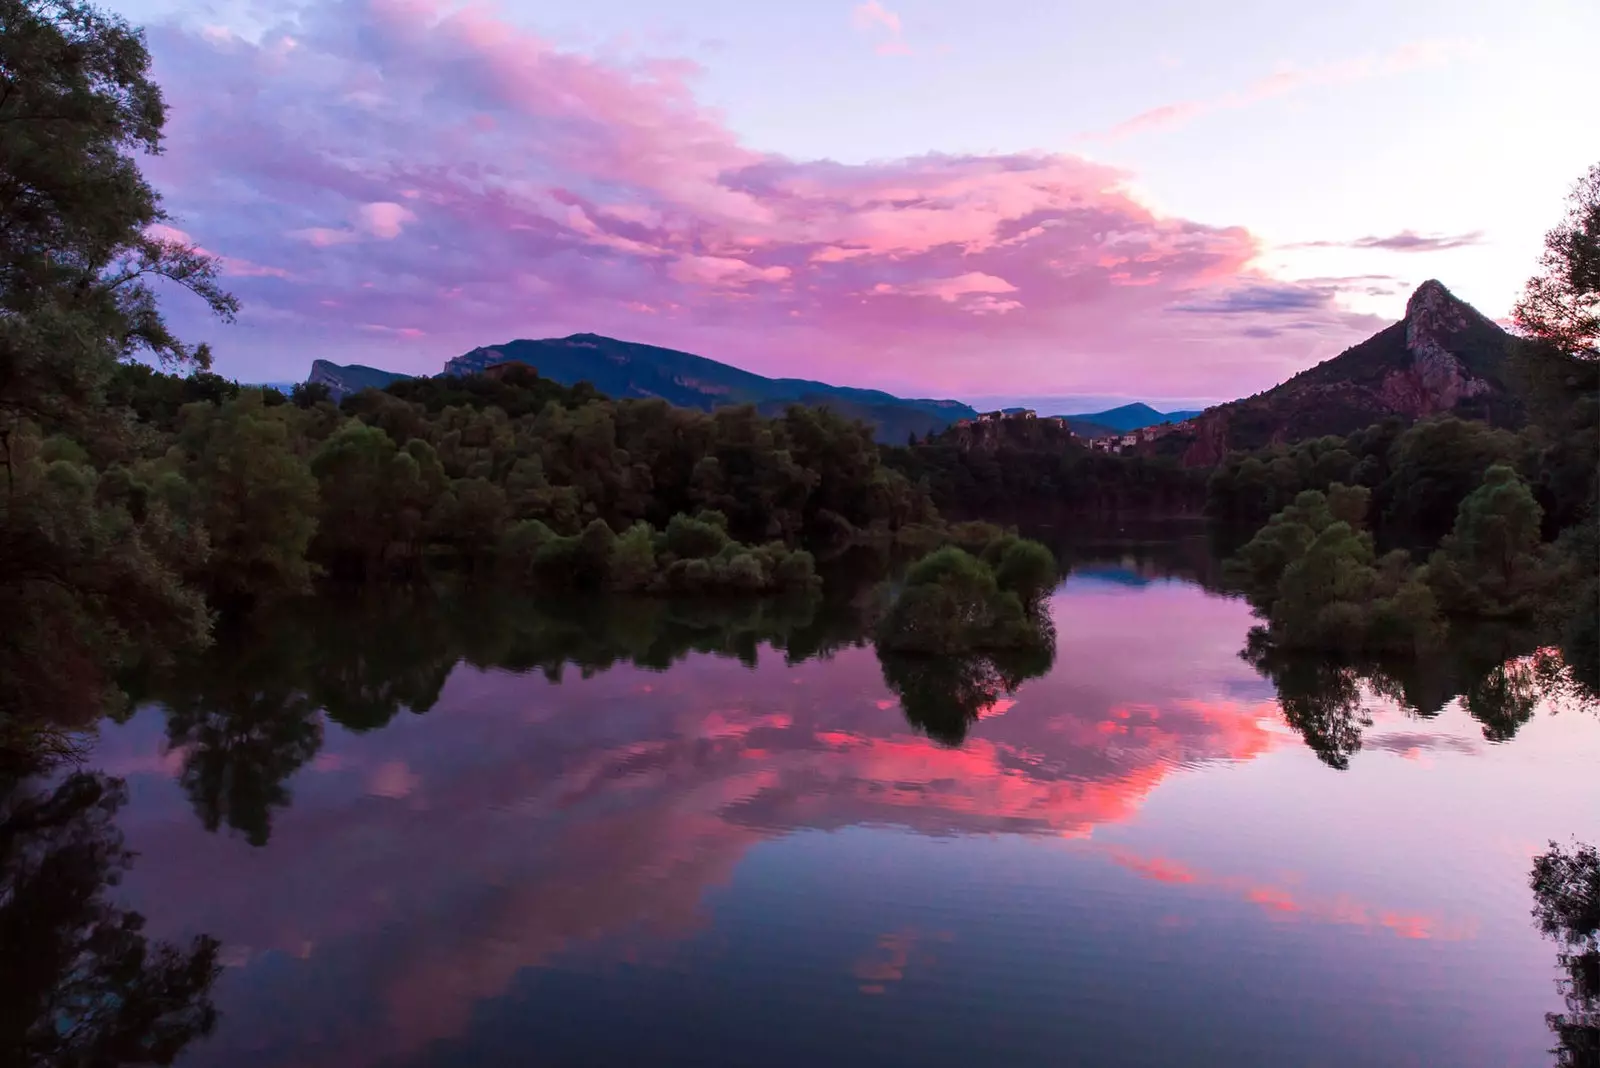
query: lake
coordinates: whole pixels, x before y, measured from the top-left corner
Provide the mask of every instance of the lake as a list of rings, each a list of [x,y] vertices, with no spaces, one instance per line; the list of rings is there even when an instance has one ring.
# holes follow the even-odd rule
[[[1185,546],[1084,552],[1049,606],[1056,633],[1053,663],[882,664],[850,605],[539,607],[422,601],[337,613],[313,607],[222,643],[208,660],[152,685],[128,721],[104,726],[85,766],[127,782],[115,823],[135,856],[110,898],[145,917],[148,936],[181,944],[202,933],[221,942],[215,1032],[189,1046],[178,1063],[197,1066],[524,1065],[1544,1065],[1554,1062],[1544,1014],[1561,1009],[1555,946],[1532,925],[1528,867],[1549,840],[1600,840],[1600,715],[1547,681],[1548,657],[1470,653],[1390,674],[1312,663],[1255,667],[1243,657],[1252,613],[1209,582],[1203,550]]]

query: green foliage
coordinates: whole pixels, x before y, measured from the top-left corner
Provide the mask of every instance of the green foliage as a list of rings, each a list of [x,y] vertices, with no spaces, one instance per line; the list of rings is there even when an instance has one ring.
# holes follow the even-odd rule
[[[1036,606],[1059,584],[1060,576],[1056,560],[1048,548],[1036,541],[1011,537],[1000,549],[992,565],[996,582],[1000,589],[1013,593],[1027,606]]]
[[[311,458],[310,467],[318,482],[321,506],[314,548],[332,570],[349,575],[374,575],[391,568],[415,566],[420,560],[423,540],[431,519],[436,525],[458,516],[459,498],[444,499],[449,487],[431,446],[419,441],[410,442],[403,451],[380,429],[353,422],[343,427],[324,442]]]
[[[1345,438],[1322,437],[1252,453],[1233,453],[1212,473],[1207,490],[1206,514],[1225,522],[1258,526],[1287,506],[1304,490],[1328,491],[1336,483],[1372,491],[1365,513],[1354,519],[1371,529],[1381,546],[1432,547],[1447,533],[1460,501],[1478,485],[1489,466],[1527,462],[1536,431],[1519,436],[1481,423],[1448,416],[1402,428],[1397,422],[1379,424]]]
[[[1580,581],[1562,631],[1560,647],[1564,658],[1571,666],[1577,681],[1592,694],[1600,698],[1600,577],[1591,577],[1585,582]]]
[[[1390,456],[1389,475],[1379,490],[1385,526],[1400,532],[1397,543],[1418,546],[1434,546],[1449,531],[1461,501],[1479,485],[1490,466],[1515,463],[1523,447],[1515,435],[1474,422],[1450,418],[1421,423],[1398,438]]]
[[[181,583],[182,570],[207,556],[204,531],[185,521],[171,503],[187,496],[188,485],[174,472],[150,481],[124,470],[113,478],[67,458],[44,463],[36,430],[26,427],[11,440],[12,469],[0,502],[0,614],[7,621],[0,629],[0,715],[28,715],[67,724],[84,724],[121,704],[114,673],[138,657],[159,658],[186,645],[205,642],[209,619],[202,598]]]
[[[199,403],[185,409],[185,425],[181,437],[195,452],[189,467],[189,480],[195,488],[199,520],[209,534],[211,553],[202,575],[216,595],[251,597],[308,590],[311,573],[306,554],[317,524],[318,484],[305,459],[293,450],[292,429],[282,408],[266,408],[260,391],[248,390],[218,407]]]
[[[103,405],[119,361],[138,354],[203,368],[210,358],[204,347],[189,349],[168,329],[157,309],[152,279],[163,278],[200,294],[221,317],[231,318],[236,303],[215,285],[215,262],[155,227],[166,219],[157,195],[140,173],[135,154],[158,151],[165,111],[142,37],[124,22],[84,4],[44,0],[0,0],[0,292],[0,597],[0,714],[23,712],[80,723],[118,700],[110,678],[137,650],[156,655],[175,644],[204,639],[207,621],[201,600],[179,583],[180,563],[204,559],[204,536],[170,506],[178,487],[128,471],[102,485],[101,455],[122,433]],[[66,431],[80,440],[91,459],[40,456],[39,438]]]
[[[775,543],[751,547],[729,540],[717,513],[704,513],[698,517],[675,516],[667,531],[659,534],[647,523],[639,520],[619,537],[601,519],[592,520],[579,535],[560,536],[535,519],[514,525],[499,542],[498,555],[501,574],[525,586],[547,590],[605,591],[659,595],[737,595],[812,591],[819,583],[811,554]]]
[[[725,520],[720,522],[720,513],[702,513],[694,517],[681,514],[673,516],[665,529],[663,549],[677,558],[685,560],[706,559],[717,556],[729,543]]]
[[[877,640],[880,649],[898,653],[944,655],[1039,645],[1049,624],[1039,615],[1040,600],[1055,584],[1055,558],[1042,545],[1013,538],[992,553],[1007,576],[1003,585],[994,566],[956,546],[946,546],[922,557],[908,568],[900,591],[878,627]]]
[[[1228,574],[1268,620],[1271,641],[1285,648],[1322,648],[1352,652],[1366,650],[1412,650],[1436,644],[1442,636],[1434,597],[1402,550],[1377,559],[1370,534],[1350,522],[1365,513],[1366,489],[1335,484],[1326,494],[1315,490],[1302,491],[1293,503],[1275,515],[1229,563]]]
[[[1453,532],[1444,538],[1429,560],[1428,580],[1447,612],[1488,617],[1531,614],[1550,585],[1551,574],[1539,550],[1542,511],[1525,482],[1507,465],[1489,467],[1480,486],[1460,503]]]
[[[0,198],[7,206],[0,220],[0,436],[13,433],[20,418],[79,423],[95,409],[118,360],[144,350],[162,359],[205,366],[210,358],[204,347],[190,350],[169,331],[158,312],[150,278],[165,278],[198,293],[220,316],[231,317],[237,304],[215,285],[216,264],[189,245],[151,228],[167,219],[156,193],[141,175],[134,154],[159,151],[166,109],[158,87],[147,77],[150,61],[142,35],[123,21],[84,4],[52,0],[5,0],[0,10],[0,120]]]

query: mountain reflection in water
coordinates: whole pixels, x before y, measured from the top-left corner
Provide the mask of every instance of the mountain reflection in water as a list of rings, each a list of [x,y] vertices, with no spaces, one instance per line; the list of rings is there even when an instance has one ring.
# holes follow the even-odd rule
[[[1527,864],[1546,839],[1593,831],[1600,719],[1563,689],[1559,663],[1514,635],[1446,663],[1407,667],[1280,663],[1246,647],[1251,613],[1180,560],[1099,560],[1053,597],[1054,660],[923,663],[880,659],[865,635],[868,603],[509,605],[481,598],[306,609],[225,638],[204,660],[145,683],[138,713],[103,730],[89,764],[128,783],[120,824],[138,857],[118,891],[162,939],[219,938],[218,1026],[179,1063],[236,1065],[564,1063],[953,1063],[1007,1057],[1026,1063],[1544,1063],[1550,955],[1527,922]]]

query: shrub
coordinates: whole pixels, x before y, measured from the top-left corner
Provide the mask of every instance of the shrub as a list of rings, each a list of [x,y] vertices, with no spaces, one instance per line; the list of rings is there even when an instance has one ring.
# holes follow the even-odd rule
[[[664,543],[665,550],[680,559],[703,559],[715,556],[729,544],[729,538],[725,528],[725,519],[719,524],[715,519],[721,519],[721,513],[703,512],[694,518],[683,514],[674,515],[669,522],[665,532]]]
[[[648,523],[640,521],[628,529],[621,537],[616,539],[609,557],[608,584],[611,589],[626,592],[638,592],[647,589],[656,577],[657,567],[654,549],[654,531]]]
[[[1014,593],[1026,604],[1036,604],[1055,589],[1059,579],[1059,572],[1053,553],[1039,542],[1023,539],[1016,539],[1006,546],[999,555],[998,563],[993,567],[995,578],[1000,588]]]

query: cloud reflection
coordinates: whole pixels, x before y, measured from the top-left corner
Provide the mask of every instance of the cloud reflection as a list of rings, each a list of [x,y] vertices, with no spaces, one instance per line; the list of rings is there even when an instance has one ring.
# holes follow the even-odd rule
[[[479,1003],[505,994],[525,968],[590,967],[660,955],[708,925],[707,893],[728,884],[753,848],[796,832],[876,825],[927,835],[1022,835],[1084,841],[1099,827],[1129,820],[1164,782],[1198,765],[1253,759],[1284,740],[1274,702],[1248,697],[1251,669],[1234,655],[1249,607],[1176,585],[1152,587],[1136,599],[1086,588],[1058,596],[1052,608],[1061,646],[1056,668],[986,711],[960,749],[940,744],[909,728],[870,648],[839,646],[828,658],[791,664],[765,650],[755,671],[730,658],[695,656],[659,673],[626,666],[564,682],[463,665],[450,674],[430,712],[358,734],[329,727],[324,750],[292,778],[293,805],[277,814],[270,846],[255,852],[241,839],[202,833],[182,807],[152,804],[132,813],[128,834],[145,858],[128,887],[156,931],[215,931],[251,995],[235,1005],[213,1052],[234,1062],[360,1065],[412,1054],[466,1030]],[[1435,937],[1442,921],[1197,871],[1167,860],[1112,859],[1161,882],[1234,894],[1277,916]],[[853,967],[859,986],[884,988],[919,959],[913,935],[888,934]],[[315,1048],[243,1049],[288,1016],[297,1035],[318,1035]],[[169,781],[171,763],[151,764],[147,780]]]

